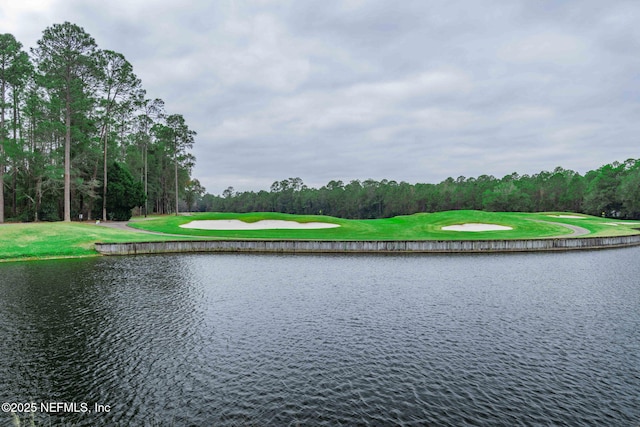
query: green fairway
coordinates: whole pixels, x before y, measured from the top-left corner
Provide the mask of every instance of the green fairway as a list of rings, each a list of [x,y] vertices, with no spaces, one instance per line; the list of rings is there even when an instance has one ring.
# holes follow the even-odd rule
[[[92,256],[97,255],[93,243],[101,241],[114,242],[174,240],[178,238],[108,228],[88,223],[42,222],[40,223],[29,223],[7,224],[0,225],[0,260],[35,259]]]
[[[571,213],[507,213],[461,210],[433,213],[429,214],[425,213],[384,219],[368,220],[350,220],[326,216],[292,215],[273,213],[232,214],[228,213],[200,213],[191,215],[158,217],[151,220],[131,223],[132,226],[141,229],[188,236],[205,236],[211,238],[242,239],[291,239],[320,240],[474,240],[497,239],[530,239],[534,238],[569,237],[574,231],[560,224],[566,224],[585,228],[589,233],[579,237],[615,236],[639,233],[631,227],[640,227],[640,222],[626,221],[618,221]],[[186,229],[179,226],[195,220],[221,220],[236,219],[251,223],[262,220],[284,220],[302,222],[326,222],[341,225],[337,228],[315,229],[219,230]],[[509,226],[513,230],[501,231],[464,232],[441,230],[445,226],[467,223],[477,223]],[[581,218],[561,218],[556,215],[576,216]]]
[[[195,238],[222,239],[291,239],[314,240],[460,240],[521,239],[571,237],[573,231],[561,224],[580,226],[589,232],[575,238],[639,234],[640,221],[621,221],[568,213],[500,213],[477,211],[450,211],[429,214],[420,214],[373,220],[350,220],[324,216],[306,216],[271,213],[232,214],[208,213],[174,216],[162,216],[136,219],[129,224],[138,229],[177,235],[179,236],[158,235],[108,228],[89,223],[32,223],[0,225],[0,260],[35,259],[92,256],[98,255],[93,246],[97,242],[130,242],[180,240]],[[341,225],[337,228],[321,229],[301,229],[231,230],[219,231],[181,228],[180,225],[196,220],[215,220],[236,219],[246,222],[254,222],[262,220],[281,220],[301,222],[326,222]],[[467,223],[493,224],[511,227],[513,230],[472,232],[444,231],[441,227]],[[556,215],[578,216],[582,218],[563,218]]]

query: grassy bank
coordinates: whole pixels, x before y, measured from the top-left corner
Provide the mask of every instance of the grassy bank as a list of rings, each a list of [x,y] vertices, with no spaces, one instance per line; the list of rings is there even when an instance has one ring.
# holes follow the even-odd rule
[[[0,261],[30,259],[38,259],[93,256],[97,255],[94,246],[95,242],[102,241],[113,242],[174,240],[178,238],[108,228],[89,223],[71,223],[58,222],[54,223],[29,223],[7,224],[0,225]]]
[[[231,214],[211,213],[202,213],[190,215],[150,217],[145,220],[135,220],[129,224],[139,229],[177,235],[165,236],[108,228],[89,223],[36,223],[0,225],[0,261],[34,259],[97,256],[94,246],[95,242],[129,242],[179,240],[194,238],[225,239],[294,239],[317,240],[471,240],[548,238],[571,235],[571,231],[560,224],[569,224],[587,229],[590,233],[582,237],[594,237],[639,234],[633,227],[640,227],[640,221],[619,221],[581,215],[581,219],[556,217],[563,213],[499,213],[476,211],[451,211],[428,214],[421,214],[374,220],[349,220],[325,216],[304,216],[273,213]],[[194,220],[207,220],[211,219],[238,219],[248,222],[271,219],[305,222],[328,222],[338,224],[338,228],[324,229],[223,231],[186,229],[179,226]],[[483,223],[503,225],[514,228],[508,231],[460,232],[441,230],[445,226],[465,223]]]

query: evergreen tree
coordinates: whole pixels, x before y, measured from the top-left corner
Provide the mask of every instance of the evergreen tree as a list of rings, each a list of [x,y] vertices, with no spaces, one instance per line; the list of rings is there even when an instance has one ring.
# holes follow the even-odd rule
[[[82,118],[73,116],[81,116],[89,111],[91,106],[91,90],[94,85],[97,74],[97,46],[93,38],[77,25],[66,22],[62,24],[55,24],[45,30],[41,39],[37,41],[38,47],[33,52],[40,72],[42,85],[48,89],[53,100],[61,104],[64,115],[65,138],[64,143],[64,221],[71,221],[71,153],[72,133],[83,134],[82,123]]]
[[[108,219],[119,221],[125,221],[130,219],[132,215],[132,208],[143,205],[145,199],[143,187],[141,182],[134,179],[131,173],[122,165],[114,161],[109,167],[108,175],[109,177],[106,202],[105,204],[108,216]]]
[[[14,100],[13,107],[14,118],[17,117],[18,111],[17,102],[18,92],[30,70],[29,65],[29,61],[26,54],[22,49],[22,44],[16,40],[14,36],[10,34],[0,34],[0,223],[4,222],[5,218],[5,193],[4,189],[5,185],[4,181],[7,159],[7,145],[9,130],[6,125],[6,113],[8,109],[7,94],[9,88],[12,87]],[[14,145],[16,142],[16,130],[17,124],[14,119],[13,127],[14,131]]]
[[[103,142],[103,199],[102,216],[103,220],[107,220],[106,194],[108,190],[108,138],[113,120],[119,109],[126,108],[140,93],[141,82],[133,72],[133,68],[123,55],[112,51],[106,50],[99,53],[99,64],[101,73],[99,81],[102,93],[100,102],[101,112],[101,126],[100,137]]]

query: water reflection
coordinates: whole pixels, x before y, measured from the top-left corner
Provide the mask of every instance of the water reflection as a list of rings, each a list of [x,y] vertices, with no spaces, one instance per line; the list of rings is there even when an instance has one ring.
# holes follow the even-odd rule
[[[597,252],[548,254],[449,256],[333,256],[221,255],[156,256],[0,264],[0,355],[4,361],[0,394],[4,401],[54,401],[110,404],[110,413],[38,415],[39,422],[83,425],[146,424],[162,425],[429,424],[628,424],[640,419],[637,400],[640,390],[640,300],[638,248]]]

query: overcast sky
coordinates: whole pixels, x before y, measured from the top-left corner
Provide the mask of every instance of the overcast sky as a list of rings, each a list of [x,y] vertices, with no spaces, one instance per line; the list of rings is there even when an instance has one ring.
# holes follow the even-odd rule
[[[93,36],[100,48],[119,51],[131,62],[150,98],[163,98],[168,113],[183,114],[189,126],[198,133],[193,151],[197,159],[194,175],[214,195],[232,185],[238,191],[268,189],[273,181],[299,176],[308,186],[319,187],[332,180],[371,179],[437,183],[448,177],[539,173],[560,166],[583,173],[607,163],[640,157],[640,1],[566,0],[443,1],[433,0],[303,0],[287,1],[157,0],[19,0],[0,4],[0,32],[12,33],[27,49],[34,47],[46,27],[69,20]]]

